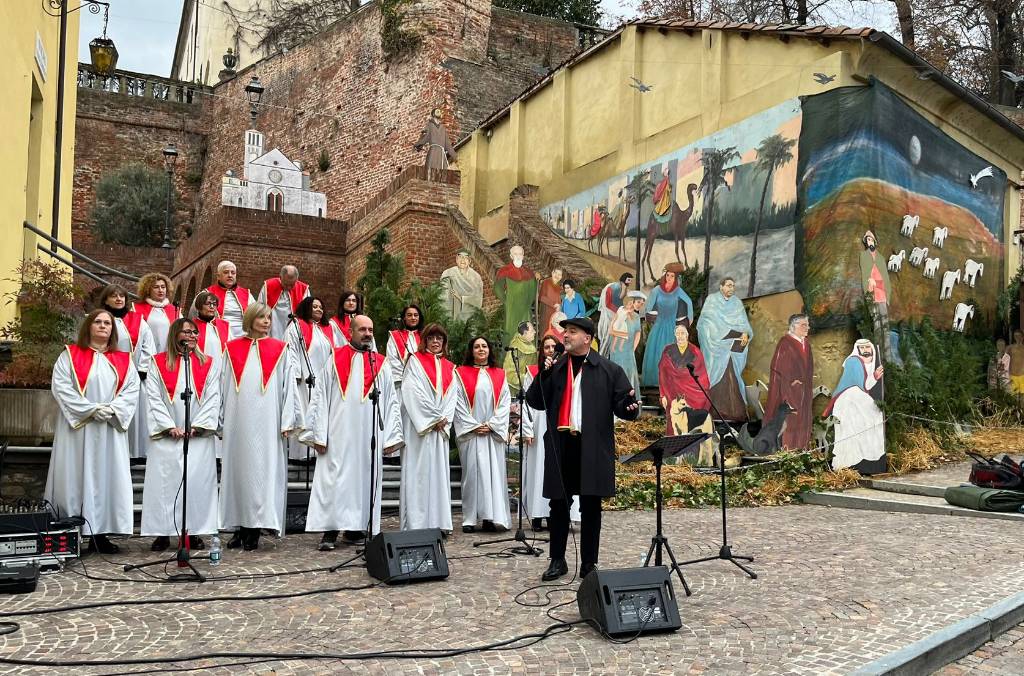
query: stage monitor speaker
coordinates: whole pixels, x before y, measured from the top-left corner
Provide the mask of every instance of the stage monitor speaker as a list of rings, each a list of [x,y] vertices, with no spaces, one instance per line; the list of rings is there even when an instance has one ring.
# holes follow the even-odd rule
[[[389,584],[396,584],[427,580],[444,579],[449,576],[449,569],[441,530],[434,528],[405,531],[381,532],[367,544],[365,552],[367,570],[372,576]]]
[[[668,567],[662,566],[612,570],[596,570],[583,578],[577,593],[577,601],[581,617],[597,624],[603,632],[611,636],[672,631],[678,630],[682,625]]]

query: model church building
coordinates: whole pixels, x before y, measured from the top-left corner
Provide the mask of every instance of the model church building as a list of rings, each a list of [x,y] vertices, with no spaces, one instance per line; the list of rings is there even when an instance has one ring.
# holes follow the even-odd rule
[[[222,205],[320,217],[326,216],[326,194],[310,191],[310,173],[303,170],[301,164],[290,160],[277,148],[264,153],[264,138],[262,133],[254,129],[245,131],[245,151],[242,178],[237,178],[230,169],[222,179]]]

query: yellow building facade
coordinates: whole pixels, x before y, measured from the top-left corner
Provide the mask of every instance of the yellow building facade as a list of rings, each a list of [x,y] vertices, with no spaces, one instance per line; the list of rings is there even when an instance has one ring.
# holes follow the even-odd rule
[[[37,245],[46,242],[23,228],[23,222],[28,221],[44,232],[51,232],[54,177],[60,19],[47,14],[43,7],[46,3],[20,1],[0,3],[0,36],[7,65],[0,73],[0,91],[4,91],[4,101],[0,108],[0,124],[4,141],[0,146],[0,164],[4,169],[4,180],[0,185],[0,294],[5,299],[19,288],[15,272],[23,259],[39,256]],[[71,245],[71,218],[76,102],[77,57],[79,36],[79,12],[71,12],[67,22],[61,155],[59,239]],[[16,317],[16,305],[4,302],[0,306],[0,326]]]

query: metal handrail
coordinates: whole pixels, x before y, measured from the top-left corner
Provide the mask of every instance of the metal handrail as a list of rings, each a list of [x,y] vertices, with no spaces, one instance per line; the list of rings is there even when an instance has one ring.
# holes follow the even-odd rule
[[[57,239],[40,230],[27,221],[23,221],[23,227],[29,230],[35,234],[45,239],[52,244],[94,266],[103,272],[123,278],[133,282],[138,282],[139,278],[107,266],[86,256],[61,242]],[[98,280],[106,284],[106,280]]]
[[[46,247],[41,244],[37,244],[37,249],[49,255],[58,261],[70,267],[79,273],[84,275],[93,280],[105,286],[109,284],[108,280],[104,279],[69,260]],[[131,298],[137,300],[138,296],[130,291],[125,290],[126,294]]]

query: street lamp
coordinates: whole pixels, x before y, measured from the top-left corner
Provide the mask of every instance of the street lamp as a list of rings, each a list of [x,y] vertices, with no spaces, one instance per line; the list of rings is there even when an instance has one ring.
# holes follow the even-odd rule
[[[174,143],[169,143],[163,150],[164,165],[168,176],[167,203],[164,233],[164,241],[161,247],[167,249],[172,248],[171,237],[171,218],[173,187],[173,178],[176,161],[178,157],[178,152]]]
[[[262,96],[265,90],[259,80],[258,76],[254,75],[251,80],[246,86],[245,89],[250,107],[250,112],[253,128],[255,124],[259,104]]]

